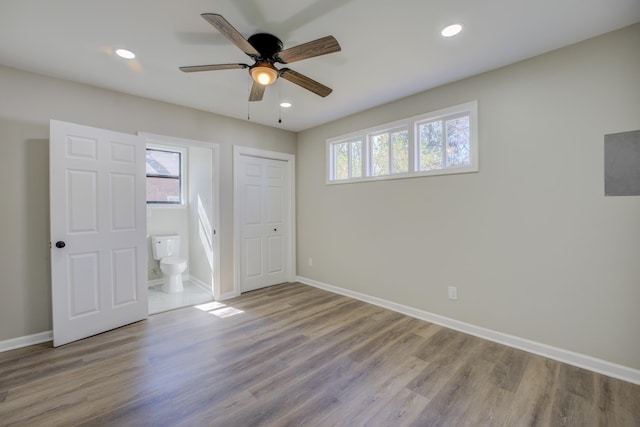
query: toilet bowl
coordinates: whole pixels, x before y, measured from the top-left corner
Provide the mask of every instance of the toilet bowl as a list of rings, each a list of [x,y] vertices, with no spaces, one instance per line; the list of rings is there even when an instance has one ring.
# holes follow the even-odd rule
[[[187,267],[187,261],[183,258],[179,258],[180,250],[180,236],[176,235],[166,235],[164,236],[156,236],[152,237],[152,250],[154,260],[159,260],[160,269],[163,274],[163,282],[162,291],[169,293],[175,293],[182,292],[184,288],[183,286],[182,275]]]
[[[185,259],[177,257],[165,257],[160,260],[160,269],[163,273],[164,283],[162,287],[163,292],[172,293],[182,292],[184,288],[183,289],[182,273],[187,269],[187,263]]]

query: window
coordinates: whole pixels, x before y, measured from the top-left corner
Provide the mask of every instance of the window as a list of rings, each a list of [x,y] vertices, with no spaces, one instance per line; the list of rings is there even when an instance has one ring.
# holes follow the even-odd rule
[[[405,173],[409,171],[409,154],[408,133],[408,129],[396,129],[394,130],[381,132],[369,135],[371,152],[370,156],[371,160],[371,176],[380,176],[401,173]]]
[[[182,179],[183,159],[181,150],[175,150],[155,148],[147,148],[146,155],[147,203],[152,204],[178,205],[183,203],[182,191],[183,185]]]
[[[418,123],[419,151],[419,171],[427,171],[455,167],[471,166],[471,154],[469,124],[469,115],[459,117],[435,120]]]
[[[411,177],[472,172],[477,172],[477,101],[461,105],[391,123],[341,137],[332,138],[327,141],[328,165],[328,183],[337,183]]]
[[[332,156],[334,159],[335,176],[340,180],[362,177],[363,156],[362,153],[362,140],[351,140],[337,143],[332,146]]]

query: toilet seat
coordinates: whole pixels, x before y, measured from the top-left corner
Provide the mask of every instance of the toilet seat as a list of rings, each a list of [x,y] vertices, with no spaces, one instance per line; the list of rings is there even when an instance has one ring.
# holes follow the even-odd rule
[[[172,266],[179,266],[184,263],[186,268],[186,260],[182,258],[178,257],[164,257],[166,258],[162,258],[160,263],[161,265]]]

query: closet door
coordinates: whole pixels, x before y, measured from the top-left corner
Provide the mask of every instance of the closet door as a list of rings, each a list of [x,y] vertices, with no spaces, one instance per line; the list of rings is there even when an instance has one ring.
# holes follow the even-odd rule
[[[290,165],[287,160],[265,158],[241,154],[237,156],[234,165],[236,172],[236,189],[237,211],[236,218],[239,222],[239,251],[240,291],[244,292],[285,282],[291,280],[291,259],[292,241],[290,208],[291,204],[291,182]]]

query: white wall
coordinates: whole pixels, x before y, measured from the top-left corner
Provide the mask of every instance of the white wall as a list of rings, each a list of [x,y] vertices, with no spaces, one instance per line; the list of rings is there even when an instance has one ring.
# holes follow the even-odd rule
[[[207,238],[201,232],[200,223],[208,223],[209,227],[213,228],[214,215],[213,208],[213,193],[214,189],[213,176],[213,152],[212,148],[194,147],[189,147],[189,179],[188,183],[189,205],[189,273],[191,277],[196,279],[210,288],[213,284],[213,267],[209,258],[211,249]],[[200,217],[199,204],[201,205],[202,217]],[[213,238],[213,234],[208,237]]]
[[[605,134],[640,129],[640,24],[488,73],[419,94],[300,133],[298,137],[297,170],[297,218],[298,276],[398,303],[468,323],[594,357],[640,370],[640,197],[604,197],[603,159]],[[470,101],[479,100],[480,173],[326,186],[325,181],[325,139],[357,130]],[[447,286],[458,286],[459,301],[447,300]],[[313,257],[313,267],[307,267],[307,257]]]
[[[296,135],[290,132],[237,120],[174,105],[37,75],[0,66],[0,146],[3,150],[0,159],[0,192],[2,199],[0,210],[0,235],[3,239],[0,251],[0,267],[3,277],[0,283],[0,341],[21,337],[51,330],[50,290],[48,169],[49,155],[49,119],[55,119],[134,134],[139,131],[216,143],[220,144],[220,186],[221,216],[220,221],[221,293],[231,292],[233,287],[233,211],[232,148],[234,144],[294,154],[296,150]]]

